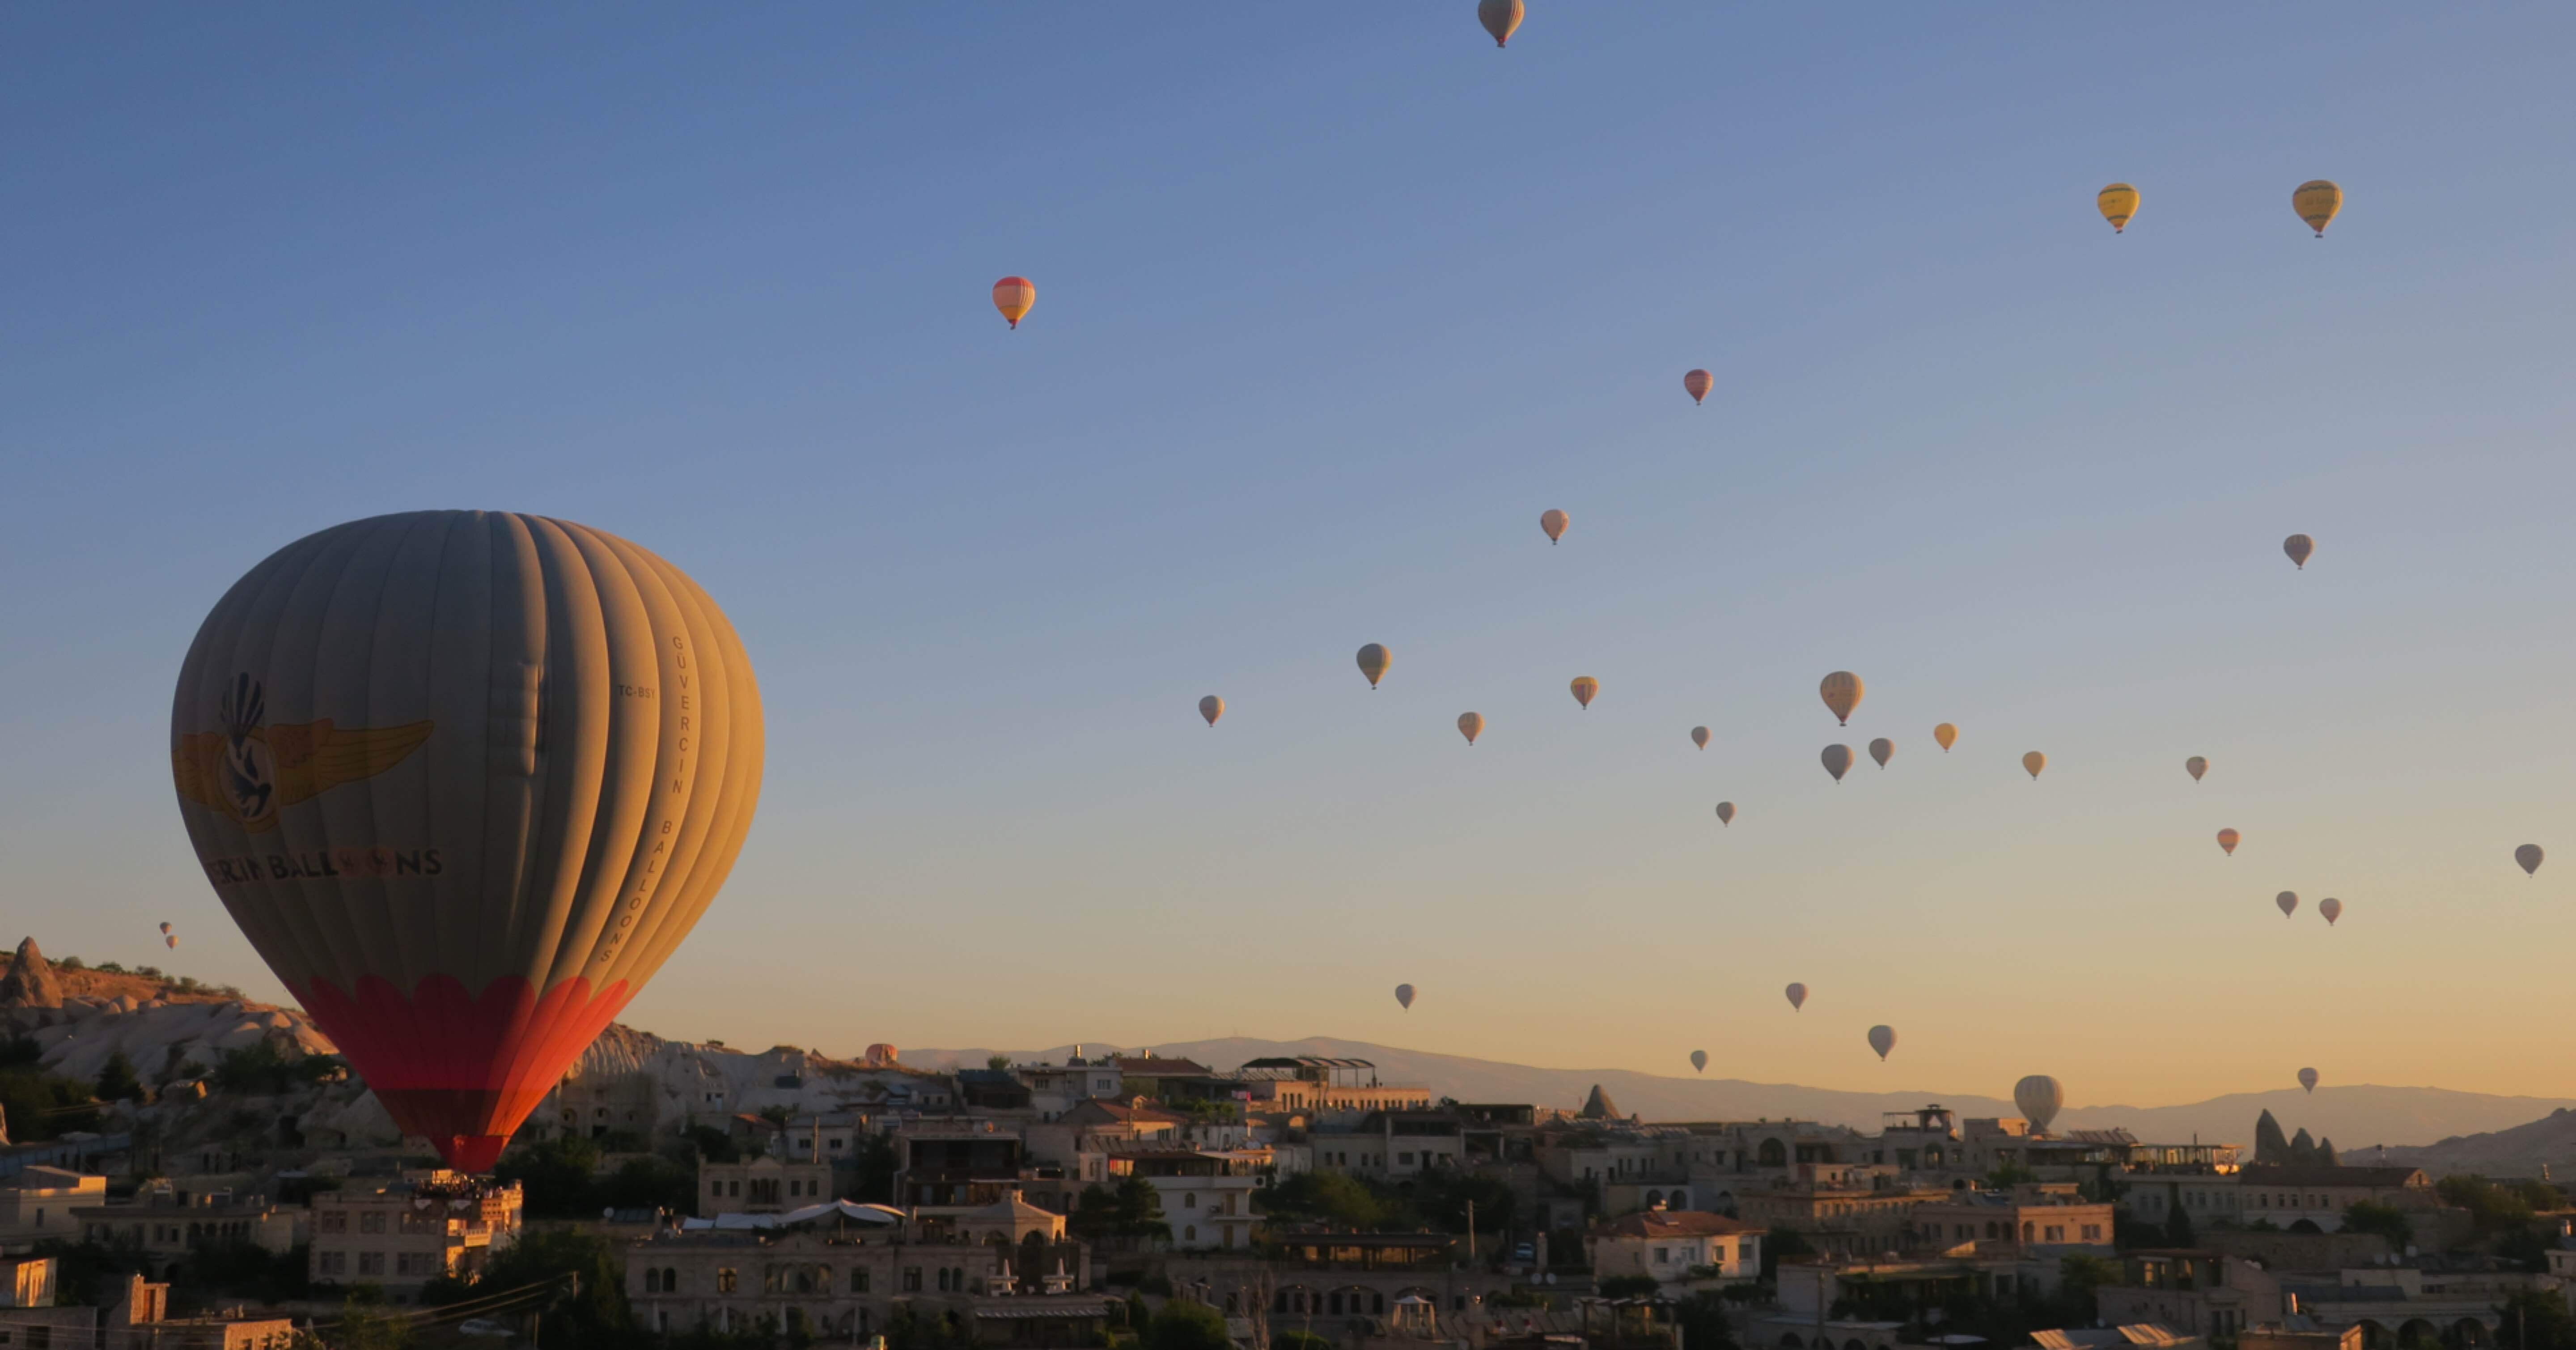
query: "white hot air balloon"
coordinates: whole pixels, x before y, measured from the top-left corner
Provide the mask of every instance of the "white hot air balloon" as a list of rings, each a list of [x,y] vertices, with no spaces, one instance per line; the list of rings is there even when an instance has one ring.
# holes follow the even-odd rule
[[[2034,1134],[2044,1134],[2063,1104],[2063,1090],[2058,1081],[2048,1075],[2030,1075],[2019,1080],[2014,1087],[2014,1101]]]

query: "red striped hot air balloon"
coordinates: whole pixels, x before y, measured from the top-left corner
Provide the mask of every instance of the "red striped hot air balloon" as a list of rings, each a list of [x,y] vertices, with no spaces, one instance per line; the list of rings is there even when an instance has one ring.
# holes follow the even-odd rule
[[[1035,291],[1033,283],[1023,276],[1007,276],[993,284],[992,301],[1013,330],[1034,305]]]
[[[1693,369],[1685,373],[1684,382],[1686,391],[1693,397],[1695,405],[1700,404],[1713,387],[1713,378],[1708,370],[1702,369]]]
[[[203,623],[184,661],[173,702],[171,752],[180,812],[205,874],[243,932],[408,1135],[423,1136],[457,1170],[488,1171],[515,1128],[686,936],[729,872],[753,818],[764,755],[759,693],[739,639],[706,593],[670,563],[622,539],[562,521],[507,513],[433,511],[371,518],[328,529],[281,548],[233,585]]]

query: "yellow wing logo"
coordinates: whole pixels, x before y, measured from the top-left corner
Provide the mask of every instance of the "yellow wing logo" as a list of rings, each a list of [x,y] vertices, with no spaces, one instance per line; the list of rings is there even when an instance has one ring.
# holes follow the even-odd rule
[[[435,725],[427,720],[381,728],[341,728],[330,718],[299,724],[265,725],[262,687],[245,674],[238,677],[222,704],[224,732],[182,734],[173,749],[174,782],[181,797],[233,816],[251,834],[275,830],[280,809],[306,801],[331,788],[377,775],[403,761],[427,739]]]

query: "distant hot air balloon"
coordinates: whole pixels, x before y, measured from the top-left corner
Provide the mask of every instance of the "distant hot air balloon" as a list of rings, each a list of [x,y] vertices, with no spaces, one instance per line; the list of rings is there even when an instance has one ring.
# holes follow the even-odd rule
[[[2527,875],[2534,874],[2544,859],[2544,852],[2541,846],[2534,844],[2525,844],[2517,847],[2514,853],[2515,861],[2525,870]]]
[[[165,921],[158,924],[159,931],[166,936],[173,931],[173,925]]]
[[[1882,1024],[1871,1027],[1867,1033],[1867,1042],[1883,1062],[1896,1043],[1896,1034],[1892,1027]]]
[[[1371,642],[1359,649],[1356,659],[1359,669],[1369,681],[1371,688],[1375,688],[1391,666],[1391,654],[1385,646]]]
[[[899,1054],[897,1048],[889,1043],[873,1043],[868,1046],[863,1053],[864,1062],[873,1067],[884,1067],[899,1063]]]
[[[1697,726],[1690,731],[1690,738],[1698,749],[1704,750],[1710,739],[1711,734],[1709,729],[1705,726]]]
[[[1958,736],[1958,730],[1954,724],[1945,722],[1936,725],[1932,734],[1937,744],[1947,753],[1955,743]]]
[[[2320,1081],[2320,1076],[2315,1068],[2302,1068],[2298,1073],[2297,1077],[2302,1087],[2311,1095]]]
[[[2039,777],[2047,762],[2046,754],[2035,750],[2026,753],[2022,758],[2022,765],[2034,780]]]
[[[1826,746],[1820,755],[1825,770],[1839,783],[1852,764],[1852,752],[1848,746],[1840,744]]]
[[[289,544],[252,569],[213,607],[183,663],[172,707],[172,763],[181,813],[206,875],[255,948],[407,1135],[425,1137],[454,1170],[487,1172],[513,1131],[677,947],[726,878],[752,820],[764,755],[759,695],[740,641],[712,600],[679,569],[625,540],[564,521],[493,511],[426,511],[344,523]]]
[[[2104,219],[2114,227],[2115,234],[2123,232],[2126,224],[2134,215],[2140,203],[2139,190],[2128,183],[2114,183],[2101,189],[2097,196],[2097,206]]]
[[[2332,926],[2337,922],[2343,909],[2342,903],[2334,897],[2327,897],[2320,901],[2318,908],[2320,915]]]
[[[1504,47],[1525,17],[1525,0],[1479,0],[1477,11],[1480,24],[1495,39],[1498,49]]]
[[[1868,745],[1869,754],[1883,770],[1893,755],[1893,745],[1890,739],[1882,737],[1874,739]]]
[[[1210,694],[1199,700],[1198,709],[1207,724],[1212,728],[1225,712],[1225,701],[1219,696]]]
[[[1581,707],[1586,709],[1597,694],[1599,687],[1598,681],[1589,675],[1577,677],[1571,681],[1569,687],[1575,699]]]
[[[1695,1072],[1703,1072],[1709,1058],[1705,1050],[1693,1050],[1689,1057]]]
[[[2030,1075],[2019,1080],[2014,1087],[2014,1100],[2033,1133],[2043,1135],[2063,1105],[2063,1090],[2058,1081],[2048,1075]]]
[[[1485,728],[1485,720],[1479,712],[1470,711],[1461,714],[1457,720],[1458,729],[1468,742],[1472,746]]]
[[[1692,369],[1685,374],[1684,383],[1686,391],[1693,397],[1695,404],[1701,403],[1713,387],[1713,378],[1708,370],[1702,369]]]
[[[2276,905],[2286,917],[2293,915],[2299,903],[2299,898],[2295,892],[2285,890],[2276,896]]]
[[[2303,571],[2305,562],[2314,552],[2314,541],[2310,536],[2303,534],[2294,534],[2286,538],[2283,545],[2284,552],[2294,563],[2298,569]]]
[[[1736,813],[1735,804],[1730,801],[1724,801],[1717,804],[1716,813],[1722,824],[1731,826],[1731,822]]]
[[[993,284],[992,299],[996,308],[1014,330],[1021,319],[1034,305],[1035,291],[1034,284],[1024,277],[1007,276]]]
[[[2294,208],[2299,217],[2314,230],[2316,237],[2320,238],[2339,211],[2344,197],[2340,187],[2330,180],[2311,180],[2294,189],[2293,200]]]
[[[1836,715],[1839,724],[1847,724],[1847,719],[1863,698],[1865,691],[1860,677],[1846,671],[1837,671],[1829,674],[1820,682],[1820,695],[1828,708]]]
[[[1808,988],[1802,983],[1793,982],[1786,986],[1785,995],[1795,1011],[1801,1009],[1808,996]]]
[[[2223,828],[2217,832],[2216,839],[2223,852],[2231,856],[2241,840],[2240,832],[2233,828]]]
[[[179,946],[179,939],[174,933],[165,937],[165,943],[168,948],[175,951]]]
[[[1409,1010],[1415,999],[1416,994],[1415,987],[1409,983],[1402,983],[1395,987],[1395,997],[1403,1009]]]
[[[1571,519],[1563,510],[1551,509],[1542,514],[1540,521],[1543,531],[1553,544],[1560,541]]]
[[[2193,756],[2184,761],[2186,770],[2195,782],[2200,781],[2207,770],[2208,762],[2205,757]]]

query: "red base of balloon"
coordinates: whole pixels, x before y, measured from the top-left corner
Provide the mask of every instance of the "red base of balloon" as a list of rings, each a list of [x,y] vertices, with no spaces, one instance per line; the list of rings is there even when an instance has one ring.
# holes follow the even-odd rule
[[[564,980],[538,997],[523,977],[496,979],[474,997],[452,976],[436,975],[423,979],[408,999],[390,982],[372,975],[360,977],[353,995],[322,979],[301,992],[303,1006],[367,1083],[405,1134],[427,1137],[451,1168],[471,1173],[489,1172],[513,1132],[627,1002],[633,992],[622,980],[593,995],[587,979]]]

